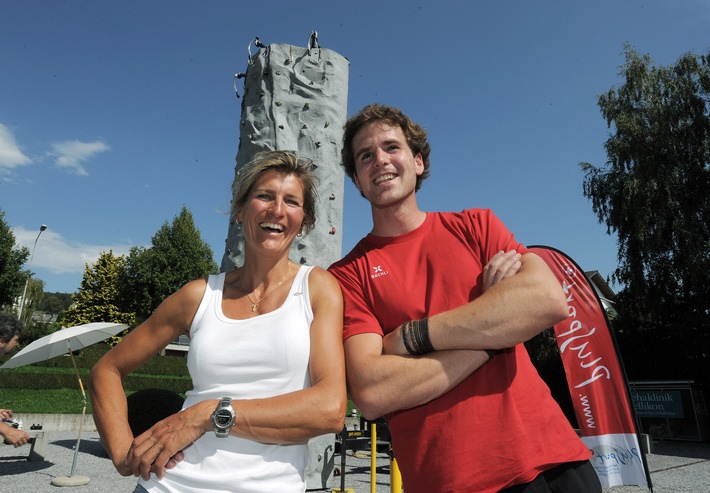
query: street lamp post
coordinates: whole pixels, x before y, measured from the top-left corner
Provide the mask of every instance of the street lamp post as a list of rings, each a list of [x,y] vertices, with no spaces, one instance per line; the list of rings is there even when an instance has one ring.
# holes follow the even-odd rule
[[[44,224],[42,224],[33,246],[28,267],[29,272],[28,276],[20,303],[18,311],[18,317],[21,321],[22,319],[28,286],[32,275],[31,268],[33,258],[37,242],[42,232],[46,230],[47,226]]]

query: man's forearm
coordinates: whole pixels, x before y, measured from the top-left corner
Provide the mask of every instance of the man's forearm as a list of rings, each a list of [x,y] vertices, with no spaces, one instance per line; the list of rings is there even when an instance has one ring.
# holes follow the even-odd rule
[[[424,404],[439,397],[453,388],[488,361],[489,357],[482,351],[456,350],[452,351],[440,351],[419,357],[411,357],[392,355],[375,356],[371,360],[363,362],[365,371],[359,371],[348,365],[348,377],[350,394],[358,408],[367,419],[374,419],[394,411],[407,409]]]
[[[524,254],[523,265],[517,274],[498,283],[477,299],[456,309],[436,315],[428,320],[431,341],[435,349],[500,349],[507,348],[528,340],[543,330],[556,324],[567,316],[567,309],[563,292],[558,282],[541,259],[533,254]]]

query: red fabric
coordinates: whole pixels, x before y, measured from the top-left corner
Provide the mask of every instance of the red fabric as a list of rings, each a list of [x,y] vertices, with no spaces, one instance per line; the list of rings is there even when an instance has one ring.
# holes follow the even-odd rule
[[[386,416],[393,439],[393,448],[403,475],[404,487],[408,493],[429,493],[463,491],[494,492],[511,485],[531,481],[542,471],[566,462],[590,459],[590,451],[578,438],[535,370],[522,344],[499,355],[446,394],[424,405]],[[433,315],[462,305],[480,295],[481,269],[496,252],[516,249],[523,254],[527,251],[489,210],[472,209],[457,213],[429,213],[425,222],[415,231],[393,238],[366,237],[342,260],[331,266],[331,271],[342,284],[345,303],[345,339],[364,332],[386,333],[406,321]]]
[[[559,280],[567,297],[569,317],[555,326],[556,337],[566,374],[580,431],[583,436],[593,436],[613,434],[636,434],[630,401],[627,394],[624,374],[620,364],[602,307],[584,273],[571,259],[560,252],[545,248],[533,248],[534,252],[546,261]]]

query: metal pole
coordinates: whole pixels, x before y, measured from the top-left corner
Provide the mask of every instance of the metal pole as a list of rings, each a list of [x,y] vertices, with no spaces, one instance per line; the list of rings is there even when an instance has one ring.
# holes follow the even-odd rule
[[[340,493],[345,492],[345,486],[346,464],[346,459],[347,443],[348,433],[347,428],[345,425],[341,433],[341,445],[340,449],[341,457],[341,470]]]
[[[90,482],[90,478],[86,476],[74,475],[79,450],[87,403],[85,390],[72,351],[70,341],[67,339],[67,348],[72,361],[82,394],[83,406],[77,439],[74,451],[71,469],[69,476],[59,476],[52,479],[50,483],[55,486],[79,486],[87,484]]]
[[[77,440],[75,447],[71,469],[69,477],[73,477],[74,475],[76,464],[80,446],[81,436],[87,404],[87,401],[85,391],[73,354],[69,341],[67,341],[67,345],[70,357],[73,364],[78,381],[82,394],[83,406]]]
[[[391,493],[402,493],[402,479],[401,475],[396,458],[390,449],[391,454],[390,459],[390,489]]]
[[[377,426],[375,422],[370,423],[371,429],[371,485],[370,489],[371,493],[376,493],[376,475],[377,443]]]
[[[23,311],[29,282],[32,276],[31,267],[34,254],[36,248],[37,242],[42,232],[47,229],[47,225],[42,224],[39,232],[34,242],[28,266],[29,273],[24,289],[23,293],[18,310],[18,317],[22,322]]]

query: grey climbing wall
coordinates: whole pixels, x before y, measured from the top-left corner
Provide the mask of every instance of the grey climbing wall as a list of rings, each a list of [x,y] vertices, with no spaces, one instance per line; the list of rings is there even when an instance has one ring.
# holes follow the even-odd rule
[[[342,221],[344,178],[340,155],[343,126],[347,117],[348,60],[337,53],[319,46],[317,33],[313,32],[308,39],[307,48],[283,44],[264,45],[256,38],[249,46],[246,72],[235,75],[235,88],[238,92],[239,81],[244,80],[241,115],[239,123],[239,146],[236,158],[235,181],[241,168],[249,162],[257,152],[268,150],[296,150],[301,157],[312,159],[316,167],[315,172],[319,180],[319,199],[315,229],[294,242],[290,254],[292,260],[301,264],[318,265],[325,268],[342,256]],[[242,264],[244,259],[242,231],[231,216],[221,270],[229,271]],[[251,54],[252,43],[259,49]]]

